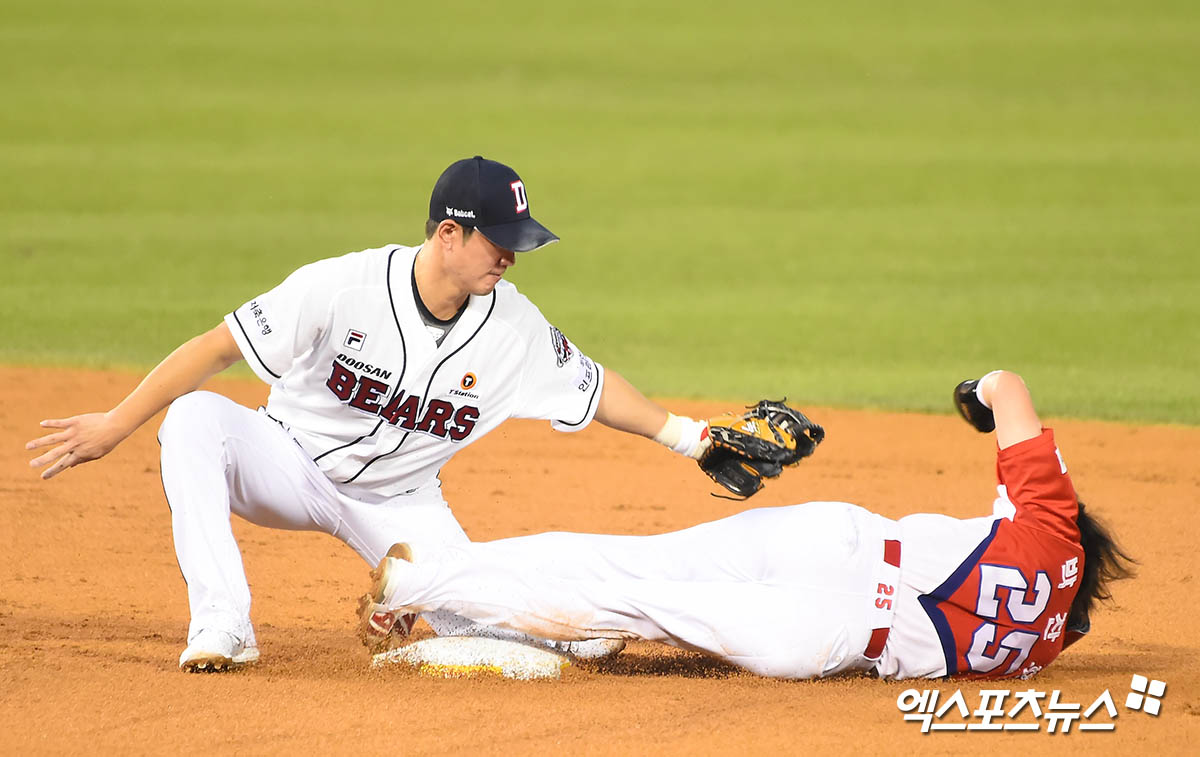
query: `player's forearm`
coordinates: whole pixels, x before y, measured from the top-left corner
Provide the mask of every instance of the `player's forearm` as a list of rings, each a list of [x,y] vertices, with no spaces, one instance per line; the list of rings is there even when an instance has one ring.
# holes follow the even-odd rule
[[[614,370],[606,369],[603,387],[595,419],[605,425],[615,429],[652,438],[662,429],[667,421],[668,415],[666,410],[646,397],[635,387]]]
[[[596,419],[607,426],[652,439],[680,454],[696,459],[707,446],[707,423],[682,416],[676,416],[647,398],[615,371],[607,370]]]
[[[986,375],[980,382],[977,394],[981,402],[992,409],[995,419],[996,442],[1001,450],[1041,435],[1042,425],[1034,407],[1031,396],[1023,380],[1018,374],[1001,370]]]
[[[161,361],[125,399],[108,413],[108,419],[124,438],[180,396],[196,389],[209,378],[241,359],[241,354],[226,325],[222,322],[217,327],[186,342]]]

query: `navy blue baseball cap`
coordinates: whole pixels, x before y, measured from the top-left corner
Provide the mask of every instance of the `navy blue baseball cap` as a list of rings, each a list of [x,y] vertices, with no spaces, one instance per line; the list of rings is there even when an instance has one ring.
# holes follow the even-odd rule
[[[513,169],[501,163],[478,156],[457,161],[442,172],[431,194],[429,218],[438,222],[448,219],[465,226],[472,226],[494,244],[504,249],[521,252],[532,251],[560,239],[531,217],[524,183]]]

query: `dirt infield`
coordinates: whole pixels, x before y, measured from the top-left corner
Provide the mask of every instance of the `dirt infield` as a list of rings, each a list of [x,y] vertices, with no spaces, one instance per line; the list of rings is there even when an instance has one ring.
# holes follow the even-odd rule
[[[837,753],[951,753],[1016,748],[1037,752],[1185,753],[1200,736],[1200,667],[1197,663],[1196,551],[1200,481],[1200,429],[1052,421],[1080,493],[1142,562],[1139,578],[1116,587],[1117,604],[1093,617],[1093,633],[1033,681],[1006,683],[994,688],[1060,690],[1062,700],[1088,707],[1107,687],[1118,709],[1115,733],[1025,733],[922,733],[897,710],[896,699],[908,687],[940,689],[944,699],[960,688],[972,710],[979,705],[979,686],[942,681],[888,683],[866,678],[809,682],[765,681],[696,655],[638,643],[603,668],[572,667],[562,682],[434,681],[403,670],[372,672],[354,636],[354,599],[366,586],[366,568],[351,550],[323,534],[271,531],[234,522],[254,595],[254,617],[263,658],[258,667],[225,675],[185,675],[175,668],[187,626],[186,592],[173,555],[169,516],[160,486],[154,422],[103,461],[70,471],[49,483],[38,481],[23,447],[43,418],[109,407],[135,384],[135,376],[0,366],[0,495],[4,520],[0,559],[0,753],[122,752],[365,753],[797,753],[830,747]],[[545,424],[512,422],[460,454],[443,473],[448,500],[471,537],[482,540],[547,530],[647,533],[677,528],[739,511],[744,505],[709,496],[710,488],[695,466],[662,449],[596,426],[578,435],[557,435]],[[754,497],[756,507],[820,499],[848,500],[893,517],[920,510],[968,516],[986,513],[992,496],[993,446],[955,418],[805,408],[830,431],[818,455]],[[1160,717],[1124,707],[1134,673],[1168,682]],[[257,381],[220,381],[210,387],[252,407],[266,397]],[[671,405],[700,417],[730,408],[672,401]]]

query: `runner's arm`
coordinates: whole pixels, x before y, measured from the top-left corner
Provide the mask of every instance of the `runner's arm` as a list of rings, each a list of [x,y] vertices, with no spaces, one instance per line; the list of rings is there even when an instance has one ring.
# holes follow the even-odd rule
[[[1007,371],[996,371],[982,378],[980,385],[980,399],[992,409],[995,419],[997,444],[1001,450],[1041,435],[1043,427],[1034,407],[1031,396],[1023,380],[1018,374]]]

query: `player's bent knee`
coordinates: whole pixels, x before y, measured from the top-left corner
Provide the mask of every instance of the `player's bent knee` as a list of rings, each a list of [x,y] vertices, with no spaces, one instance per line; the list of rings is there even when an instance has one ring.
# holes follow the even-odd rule
[[[194,391],[181,396],[171,403],[159,428],[158,437],[160,444],[169,444],[178,438],[185,438],[193,441],[207,429],[218,429],[222,412],[231,401],[220,395],[205,391]]]

